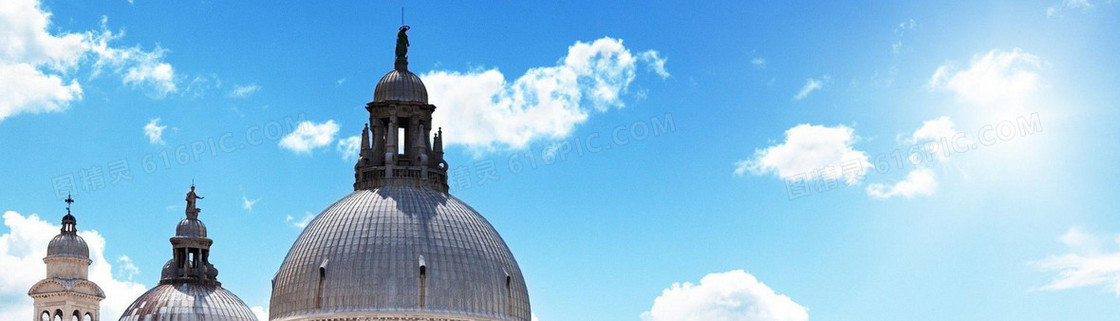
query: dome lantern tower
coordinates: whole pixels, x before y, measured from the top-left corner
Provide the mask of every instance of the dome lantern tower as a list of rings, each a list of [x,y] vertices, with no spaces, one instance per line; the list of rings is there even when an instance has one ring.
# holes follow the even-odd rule
[[[196,201],[204,198],[196,194],[193,183],[186,197],[185,218],[178,223],[175,236],[170,238],[174,255],[164,266],[159,284],[138,297],[125,311],[120,317],[119,321],[196,320],[223,321],[258,321],[247,305],[235,295],[221,287],[221,283],[217,280],[218,271],[209,261],[210,248],[213,241],[207,237],[205,225],[197,218],[201,210],[196,205]]]
[[[308,223],[293,244],[273,279],[269,313],[271,321],[326,321],[349,320],[374,321],[530,321],[532,315],[525,280],[512,252],[493,226],[476,210],[448,193],[447,164],[443,159],[442,130],[431,126],[435,106],[428,103],[427,92],[421,79],[407,69],[408,27],[404,26],[398,30],[395,67],[378,82],[372,102],[368,103],[369,122],[362,130],[360,156],[355,168],[354,191],[328,207]]]
[[[370,115],[368,125],[363,129],[359,158],[355,166],[355,190],[404,185],[430,188],[438,191],[447,192],[447,163],[443,160],[442,131],[438,130],[432,139],[432,115],[436,107],[428,102],[427,91],[420,78],[408,70],[407,52],[409,44],[407,33],[409,26],[403,26],[398,30],[394,68],[379,81],[375,89],[374,99],[365,106]]]

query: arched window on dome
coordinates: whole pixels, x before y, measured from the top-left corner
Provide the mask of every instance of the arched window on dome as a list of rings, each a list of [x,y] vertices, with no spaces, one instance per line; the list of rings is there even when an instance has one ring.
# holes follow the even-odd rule
[[[321,310],[322,306],[322,293],[326,274],[326,270],[329,260],[325,259],[318,268],[319,276],[316,298],[316,308]]]
[[[427,271],[423,256],[419,256],[419,281],[420,285],[419,292],[419,304],[420,308],[424,307],[426,299],[426,278],[427,276],[426,271]]]
[[[511,284],[512,280],[510,276],[507,271],[505,281],[505,288],[507,296],[506,301],[507,302],[506,311],[507,314],[512,314],[512,301]]]
[[[84,316],[82,320],[83,321],[93,321],[93,318],[91,314],[87,312]]]

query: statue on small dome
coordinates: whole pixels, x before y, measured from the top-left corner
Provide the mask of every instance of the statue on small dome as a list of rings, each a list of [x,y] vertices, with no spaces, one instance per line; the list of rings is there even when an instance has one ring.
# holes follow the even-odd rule
[[[195,186],[192,184],[189,191],[186,196],[187,207],[186,208],[186,214],[188,218],[196,219],[201,209],[196,207],[197,199],[203,199],[204,197],[200,196],[195,193]]]
[[[401,60],[407,58],[407,53],[409,45],[408,38],[406,32],[411,28],[406,25],[400,27],[397,35],[396,52],[396,59]]]

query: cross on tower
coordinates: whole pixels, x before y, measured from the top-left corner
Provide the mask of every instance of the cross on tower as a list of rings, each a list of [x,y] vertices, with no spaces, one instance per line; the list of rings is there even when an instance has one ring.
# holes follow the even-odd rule
[[[71,206],[71,205],[74,201],[69,193],[68,194],[68,198],[63,201],[67,203],[66,211],[67,209],[67,214],[70,214]]]

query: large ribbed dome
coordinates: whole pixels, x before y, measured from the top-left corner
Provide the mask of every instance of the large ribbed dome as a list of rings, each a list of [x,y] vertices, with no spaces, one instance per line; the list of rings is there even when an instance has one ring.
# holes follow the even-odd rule
[[[428,97],[426,88],[419,77],[406,69],[395,69],[381,78],[375,89],[374,98],[373,102],[402,101],[428,103]]]
[[[236,296],[223,288],[219,287],[188,283],[162,284],[149,290],[134,301],[120,318],[121,321],[172,321],[256,321],[255,316],[247,305]]]
[[[430,189],[404,186],[387,186],[382,188],[357,190],[329,207],[310,222],[291,248],[274,279],[270,312],[270,320],[318,320],[337,317],[402,317],[408,320],[431,318],[454,320],[530,320],[530,309],[526,287],[521,272],[508,247],[496,231],[480,214],[464,203],[446,193]]]

